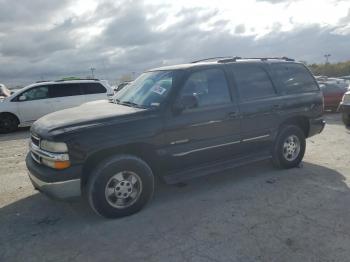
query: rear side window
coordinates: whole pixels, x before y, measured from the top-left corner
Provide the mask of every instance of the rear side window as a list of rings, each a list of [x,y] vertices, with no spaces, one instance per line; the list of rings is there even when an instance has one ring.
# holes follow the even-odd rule
[[[240,98],[245,101],[268,97],[276,95],[274,87],[267,73],[264,69],[259,66],[255,65],[240,65],[233,67],[233,71],[236,83],[240,94]]]
[[[78,96],[77,95],[82,95],[81,91],[80,86],[77,82],[76,84],[59,84],[51,85],[49,90],[50,92],[50,97],[54,98],[57,97]]]
[[[294,93],[298,93],[314,91],[318,90],[317,84],[313,78],[308,70],[303,65],[299,64],[273,64],[270,66],[282,83],[284,89],[287,94]]]
[[[98,83],[82,83],[81,86],[83,90],[84,94],[88,95],[91,94],[96,94],[105,93],[107,92],[105,87]]]

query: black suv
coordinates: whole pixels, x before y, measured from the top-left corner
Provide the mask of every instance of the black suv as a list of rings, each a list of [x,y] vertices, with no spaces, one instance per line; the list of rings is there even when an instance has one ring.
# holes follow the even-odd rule
[[[324,127],[322,94],[316,81],[307,68],[302,64],[286,58],[241,58],[235,57],[193,62],[194,63],[159,68],[147,71],[115,95],[112,101],[105,101],[92,103],[50,114],[36,121],[31,129],[31,139],[30,150],[26,160],[30,178],[35,188],[53,197],[63,199],[82,195],[86,197],[92,209],[102,216],[112,218],[130,215],[140,210],[153,195],[155,176],[159,177],[167,183],[178,183],[187,179],[229,169],[244,164],[270,158],[278,168],[291,168],[297,166],[302,160],[305,150],[305,139],[321,132]]]

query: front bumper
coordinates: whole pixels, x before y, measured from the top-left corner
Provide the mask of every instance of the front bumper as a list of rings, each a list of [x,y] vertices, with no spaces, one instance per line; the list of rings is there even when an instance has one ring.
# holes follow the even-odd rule
[[[80,179],[71,180],[67,181],[59,182],[48,183],[38,179],[34,175],[29,172],[29,176],[34,188],[52,198],[62,200],[71,199],[77,197],[81,195],[81,183]]]
[[[308,137],[309,137],[313,136],[322,132],[325,127],[326,123],[326,121],[322,118],[319,118],[315,119],[311,119],[309,123],[309,133]]]
[[[81,181],[80,177],[81,167],[77,166],[62,170],[55,170],[44,166],[39,164],[34,161],[29,153],[26,158],[26,164],[29,171],[29,177],[35,189],[36,189],[50,197],[55,199],[64,200],[73,198],[81,196]]]

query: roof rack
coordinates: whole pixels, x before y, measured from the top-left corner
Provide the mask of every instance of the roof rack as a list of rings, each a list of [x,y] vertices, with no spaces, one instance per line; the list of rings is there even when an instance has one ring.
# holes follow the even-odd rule
[[[38,80],[40,81],[36,81],[35,83],[39,83],[50,82],[52,80]]]
[[[296,60],[286,57],[253,57],[249,58],[241,57],[234,57],[230,58],[218,60],[218,63],[222,63],[235,62],[238,60],[259,60],[263,61],[272,60],[279,60],[290,61],[294,61]]]
[[[73,81],[80,81],[85,80],[96,81],[100,81],[99,79],[95,79],[83,78],[73,78],[71,79],[64,79],[56,80],[53,82],[58,82]]]
[[[214,57],[208,58],[197,60],[190,62],[191,63],[197,63],[206,61],[215,60],[226,59],[231,57],[228,56],[221,56],[217,57]]]

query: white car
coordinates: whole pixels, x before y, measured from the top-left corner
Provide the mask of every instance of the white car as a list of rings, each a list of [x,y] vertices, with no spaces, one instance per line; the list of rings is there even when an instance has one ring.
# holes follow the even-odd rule
[[[44,82],[36,83],[28,86],[5,98],[0,103],[0,133],[5,133],[14,131],[20,126],[30,126],[34,121],[47,114],[57,111],[81,105],[81,104],[92,101],[107,99],[113,95],[113,89],[108,85],[107,81],[95,80],[71,80],[67,81],[59,80],[58,81]]]

